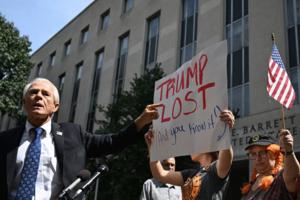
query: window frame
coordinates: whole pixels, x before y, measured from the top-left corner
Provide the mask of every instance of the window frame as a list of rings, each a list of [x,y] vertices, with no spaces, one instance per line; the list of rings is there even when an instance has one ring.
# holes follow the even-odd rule
[[[100,30],[103,31],[107,29],[109,25],[110,21],[110,9],[107,9],[107,10],[103,12],[100,16]],[[105,20],[106,18],[107,16],[107,20]]]
[[[70,39],[68,40],[64,43],[64,57],[69,56],[71,53],[71,44],[72,40]]]
[[[198,0],[183,0],[181,1],[182,7],[181,27],[180,46],[180,54],[179,58],[180,66],[189,60],[196,54],[197,48],[197,42],[198,24],[198,20],[199,4]],[[188,37],[188,32],[189,34],[191,30],[192,36],[192,41],[190,42],[187,41]],[[193,14],[189,16],[189,9],[187,8],[193,8]],[[189,23],[192,18],[192,27],[188,26],[190,25]],[[194,5],[190,7],[188,6],[190,2]]]
[[[250,86],[249,79],[249,33],[248,29],[249,23],[248,19],[249,15],[248,10],[248,0],[244,0],[240,2],[233,0],[226,0],[225,7],[226,5],[226,15],[225,34],[228,42],[227,72],[228,88],[228,103],[231,110],[238,115],[235,117],[244,117],[250,115],[250,103],[249,101],[250,97],[249,84]],[[241,3],[242,12],[240,18],[234,18],[234,2]],[[239,51],[241,55],[240,65],[234,66],[234,62],[237,62],[234,55],[238,53]],[[230,17],[226,16],[230,14]],[[241,44],[238,46],[236,45]],[[230,7],[227,6],[230,5]]]
[[[35,76],[38,77],[40,77],[42,73],[42,68],[43,62],[42,61],[38,63],[36,67],[37,67]]]
[[[125,14],[129,12],[129,11],[133,9],[134,5],[134,0],[123,0],[122,13]],[[128,2],[132,2],[131,3],[128,7]]]
[[[89,107],[87,122],[86,129],[87,131],[91,132],[93,131],[95,118],[97,102],[99,92],[101,77],[101,73],[104,62],[104,47],[95,52],[94,76],[92,83]]]
[[[56,57],[56,51],[53,51],[49,56],[49,67],[53,67],[55,65]]]
[[[160,11],[159,11],[147,18],[147,30],[145,46],[144,61],[144,67],[149,69],[153,68],[155,64],[157,61],[157,57],[159,45],[159,41],[160,23]],[[157,29],[153,31],[155,31],[155,36],[153,37],[150,36],[151,32],[150,27],[151,29],[151,22],[153,22],[153,20],[157,20]],[[152,53],[151,50],[152,39],[155,39],[154,45],[154,49],[153,60],[154,61],[150,62],[151,54]]]
[[[89,25],[86,26],[86,27],[81,30],[80,44],[82,45],[86,43],[87,43],[89,36]]]
[[[285,4],[285,19],[286,27],[285,25],[286,33],[287,61],[286,70],[289,74],[290,79],[294,89],[296,93],[296,99],[295,103],[299,104],[300,100],[300,89],[299,85],[300,81],[300,68],[299,70],[300,62],[300,10],[297,14],[297,10],[300,9],[300,0],[288,0],[290,1],[285,1],[284,6]],[[292,1],[292,4],[288,4],[291,3]]]
[[[76,72],[74,81],[73,86],[73,90],[71,102],[70,107],[69,122],[74,122],[76,114],[77,104],[78,99],[80,87],[80,83],[82,78],[82,71],[84,62],[82,61],[75,65],[76,69]]]
[[[129,49],[129,41],[130,33],[128,30],[127,32],[123,34],[119,37],[118,54],[117,61],[117,65],[115,73],[114,86],[113,97],[114,95],[113,101],[115,102],[118,98],[119,93],[122,91],[124,83],[125,73],[126,68],[127,60]],[[126,46],[126,51],[122,53],[123,49],[122,50],[123,40],[127,39]]]

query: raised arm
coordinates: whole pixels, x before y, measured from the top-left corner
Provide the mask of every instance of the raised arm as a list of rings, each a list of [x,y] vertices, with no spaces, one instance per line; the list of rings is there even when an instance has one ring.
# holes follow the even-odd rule
[[[177,171],[172,171],[164,170],[162,166],[160,161],[150,161],[150,165],[152,176],[157,180],[163,183],[168,183],[174,185],[182,186],[184,182],[181,173]]]
[[[285,153],[284,152],[285,155],[283,176],[285,184],[289,192],[296,192],[297,190],[297,179],[300,175],[300,166],[298,161],[293,151],[293,144],[294,142],[293,137],[290,132],[286,129],[282,129],[280,132],[280,144]]]
[[[229,149],[222,150],[219,152],[219,156],[216,164],[218,176],[221,178],[225,178],[229,172],[230,169],[232,164],[233,156],[233,151],[231,145]],[[229,128],[232,128],[234,124],[235,120],[233,113],[229,110],[223,110],[220,115],[221,120],[228,124]]]
[[[225,178],[228,174],[232,164],[233,156],[233,151],[231,146],[230,149],[222,150],[219,153],[219,157],[217,161],[217,166],[216,164],[218,176],[221,178]]]
[[[155,179],[163,183],[167,183],[175,185],[182,186],[184,182],[183,179],[183,178],[180,172],[172,171],[165,170],[162,166],[160,161],[149,161],[150,163],[150,167],[152,175]],[[145,135],[145,140],[148,147],[149,156],[150,158],[150,147],[151,147],[154,136],[154,135],[151,129],[149,129],[149,130]]]

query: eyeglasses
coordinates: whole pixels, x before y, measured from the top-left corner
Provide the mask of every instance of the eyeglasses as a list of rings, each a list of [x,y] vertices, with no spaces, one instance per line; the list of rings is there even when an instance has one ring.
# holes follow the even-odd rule
[[[261,151],[257,152],[250,152],[247,154],[250,160],[256,160],[258,156],[259,157],[262,159],[268,158],[267,157],[267,151]]]

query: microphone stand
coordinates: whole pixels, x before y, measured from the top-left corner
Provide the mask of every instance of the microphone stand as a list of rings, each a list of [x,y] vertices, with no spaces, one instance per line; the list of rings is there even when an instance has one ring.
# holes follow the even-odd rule
[[[77,198],[83,193],[83,194],[87,194],[87,193],[90,189],[90,188],[96,180],[99,180],[97,179],[101,177],[99,176],[103,174],[103,173],[108,171],[109,170],[107,166],[105,165],[100,165],[97,169],[96,173],[86,182],[87,183],[80,188],[82,189],[77,190],[75,194],[72,198],[73,200]]]
[[[59,194],[58,199],[61,200],[72,200],[70,196],[70,192],[81,182],[83,182],[89,179],[91,175],[90,171],[89,171],[85,169],[83,170],[81,170],[78,175],[76,180],[74,181]]]

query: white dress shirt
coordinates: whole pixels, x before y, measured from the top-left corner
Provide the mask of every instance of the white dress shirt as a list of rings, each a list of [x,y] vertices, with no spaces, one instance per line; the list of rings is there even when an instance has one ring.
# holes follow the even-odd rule
[[[160,182],[153,178],[151,179],[149,179],[144,182],[142,191],[140,196],[140,200],[182,200],[182,196],[181,187],[172,185],[167,183],[165,184]]]
[[[63,187],[56,156],[53,138],[51,134],[51,119],[50,121],[40,127],[44,130],[41,139],[41,152],[37,178],[35,186],[35,196],[31,199],[36,200],[44,200],[57,199],[57,196]],[[18,149],[16,161],[16,169],[14,182],[12,191],[9,195],[9,199],[15,199],[16,192],[21,179],[21,174],[24,164],[26,153],[31,142],[33,138],[33,134],[29,132],[33,127],[27,120],[25,129]]]

